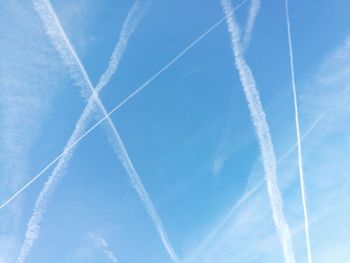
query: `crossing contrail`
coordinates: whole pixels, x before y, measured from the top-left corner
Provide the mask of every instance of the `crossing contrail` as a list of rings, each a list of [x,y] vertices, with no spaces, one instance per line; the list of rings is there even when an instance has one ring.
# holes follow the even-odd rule
[[[28,224],[24,242],[23,242],[19,256],[16,261],[19,263],[24,262],[30,252],[33,245],[39,234],[40,228],[40,223],[47,206],[48,199],[55,189],[57,183],[64,173],[70,159],[74,152],[74,148],[69,149],[71,150],[66,151],[55,167],[51,175],[45,184],[36,200],[34,210]],[[98,93],[108,83],[112,76],[116,71],[120,60],[127,46],[129,38],[135,30],[142,17],[145,9],[141,8],[139,1],[136,1],[129,12],[122,27],[119,39],[111,57],[107,70],[105,71],[95,89]],[[76,125],[76,127],[67,143],[65,149],[80,137],[82,133],[86,128],[89,118],[95,106],[94,96],[91,96],[88,103]],[[39,4],[45,4],[39,1],[40,2],[35,2],[37,9]],[[64,55],[61,53],[66,50],[62,50],[60,53],[64,59]],[[74,61],[66,64],[73,65]],[[53,31],[56,29],[50,27]],[[77,76],[80,75],[78,71]],[[65,58],[66,61],[69,58]]]
[[[235,20],[233,9],[229,0],[221,0],[221,3],[223,10],[226,15],[226,22],[231,38],[231,44],[233,51],[236,68],[237,68],[251,114],[252,119],[259,142],[268,191],[273,218],[278,236],[282,245],[284,258],[286,263],[293,263],[295,262],[290,230],[283,213],[283,202],[276,176],[276,160],[271,137],[266,119],[265,113],[261,104],[254,77],[252,72],[249,66],[244,59],[241,43],[240,29]]]
[[[288,0],[285,0],[286,17],[287,25],[288,40],[290,61],[291,78],[292,82],[293,98],[295,118],[295,122],[297,142],[298,164],[299,175],[301,192],[301,196],[304,215],[304,221],[306,241],[308,263],[312,263],[312,257],[310,239],[309,231],[308,212],[306,202],[305,186],[304,181],[303,166],[302,149],[300,131],[299,119],[298,102],[296,90],[295,76],[294,67],[294,62],[292,42],[290,23],[289,15]]]
[[[49,1],[41,0],[34,1],[36,9],[41,17],[46,27],[48,33],[65,63],[70,69],[72,75],[83,88],[85,97],[90,92],[98,106],[100,115],[107,117],[107,122],[108,128],[112,131],[108,135],[113,148],[125,168],[134,188],[139,196],[154,224],[162,242],[173,262],[178,262],[177,256],[172,247],[168,239],[164,228],[158,214],[135,169],[128,155],[124,145],[116,128],[111,120],[107,115],[107,112],[98,97],[84,68],[73,47],[69,41]],[[17,262],[22,263],[28,254],[33,242],[37,238],[39,228],[38,223],[41,221],[42,215],[47,205],[48,197],[53,191],[59,179],[59,175],[63,172],[66,165],[64,157],[63,160],[45,184],[43,189],[40,193],[35,205],[35,209],[28,226],[28,230],[26,236],[26,241]],[[82,118],[77,124],[71,139],[68,143],[65,149],[69,148],[68,153],[73,150],[71,146],[83,133],[87,122]],[[106,72],[101,77],[102,84],[96,86],[100,89],[104,86],[112,75],[116,68],[117,63],[116,58],[116,52],[114,52],[110,61],[111,62]],[[132,16],[140,2],[136,2],[134,8],[130,10]],[[121,40],[125,41],[125,37]]]
[[[251,38],[255,22],[260,9],[261,4],[260,0],[251,0],[251,4],[249,9],[248,18],[245,29],[244,30],[243,42],[242,46],[244,51],[248,48]]]
[[[207,30],[194,40],[169,62],[154,74],[121,102],[117,105],[103,117],[85,132],[79,138],[66,148],[58,155],[53,159],[39,172],[33,176],[30,180],[11,196],[5,201],[0,205],[0,209],[2,209],[8,205],[37,180],[63,156],[68,151],[76,145],[93,131],[101,124],[106,121],[109,117],[135,96],[139,94],[141,91],[147,87],[156,79],[182,57],[211,32],[221,24],[225,20],[225,16],[220,19]],[[244,0],[236,6],[234,10],[238,9],[245,4],[249,0]]]
[[[236,202],[225,216],[210,232],[206,237],[189,257],[184,260],[184,262],[189,263],[194,261],[198,257],[205,247],[207,247],[219,231],[226,223],[229,219],[235,212],[235,211],[250,199],[264,184],[265,180],[263,179],[258,182],[252,189],[244,193],[242,197]],[[315,121],[311,123],[311,124],[304,134],[303,134],[301,138],[302,143],[312,132],[317,126],[327,115],[330,111],[330,109],[319,115],[319,116]],[[282,156],[278,158],[277,163],[279,163],[283,161],[297,148],[297,144],[293,144]]]

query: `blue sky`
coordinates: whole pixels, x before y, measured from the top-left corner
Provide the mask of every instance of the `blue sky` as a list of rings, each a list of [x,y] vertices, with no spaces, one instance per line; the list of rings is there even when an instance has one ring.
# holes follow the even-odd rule
[[[292,258],[286,259],[271,205],[259,138],[250,113],[231,44],[232,37],[224,20],[162,72],[146,87],[111,115],[110,124],[107,119],[79,142],[68,157],[63,155],[61,168],[46,192],[44,186],[54,171],[55,164],[0,210],[0,263],[21,262],[119,262],[123,263],[144,262],[218,263],[235,262],[294,262]],[[57,21],[48,12],[46,0],[23,1],[9,0],[0,3],[0,137],[2,148],[0,155],[0,204],[5,202],[63,151],[87,104],[91,112],[76,133],[80,135],[103,117],[102,107],[109,112],[162,68],[224,16],[222,2],[238,6],[239,1],[190,1],[150,0],[109,2],[104,0],[50,1]],[[299,110],[303,166],[313,262],[347,262],[350,257],[350,217],[347,207],[350,196],[350,182],[348,174],[349,135],[350,33],[348,28],[350,5],[348,1],[296,1],[289,2],[296,85]],[[253,75],[269,129],[277,164],[276,176],[283,203],[282,213],[291,236],[291,247],[295,262],[307,262],[303,209],[299,182],[296,133],[285,8],[285,1],[261,1],[249,44],[243,56]],[[102,104],[88,102],[91,95],[87,79],[95,86],[106,69],[115,46],[121,38],[120,61],[114,73],[98,95]],[[260,1],[246,1],[234,14],[244,40],[250,7]],[[75,51],[67,49],[69,42]],[[57,31],[58,22],[63,31]],[[62,41],[64,33],[68,42]],[[113,124],[119,133],[113,132]]]

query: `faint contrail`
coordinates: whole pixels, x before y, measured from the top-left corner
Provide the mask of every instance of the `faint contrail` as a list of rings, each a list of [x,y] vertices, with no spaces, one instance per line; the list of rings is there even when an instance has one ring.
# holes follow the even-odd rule
[[[113,252],[109,249],[109,246],[105,238],[102,237],[98,235],[94,234],[90,234],[89,237],[95,244],[96,245],[102,249],[104,254],[105,254],[107,258],[111,260],[113,263],[117,263],[118,262],[117,258]]]
[[[107,120],[110,116],[135,96],[148,86],[163,73],[172,65],[183,56],[204,38],[211,32],[216,28],[225,20],[225,16],[224,16],[214,24],[206,31],[199,36],[186,47],[168,63],[159,70],[154,74],[133,92],[117,105],[103,117],[85,132],[79,138],[66,148],[63,152],[58,155],[47,164],[41,171],[36,174],[23,186],[16,192],[0,205],[0,209],[2,209],[8,205],[30,186],[39,178],[53,165],[68,151],[76,145],[87,136],[96,128],[102,123]],[[238,9],[249,0],[244,0],[236,6],[234,10]]]
[[[231,36],[231,41],[236,67],[238,71],[251,114],[252,119],[259,142],[265,174],[272,213],[278,236],[282,245],[285,262],[290,263],[294,263],[295,262],[290,230],[283,213],[283,202],[278,185],[276,174],[276,161],[271,137],[265,115],[256,86],[255,80],[250,68],[244,58],[241,43],[240,30],[236,22],[231,4],[229,0],[221,0],[221,4],[224,12],[226,15],[226,19],[228,30]]]
[[[249,9],[248,18],[246,26],[244,30],[243,42],[242,47],[244,51],[248,48],[249,44],[251,39],[252,33],[257,16],[260,9],[261,4],[260,0],[251,0],[251,4]]]
[[[74,147],[64,153],[55,167],[51,175],[44,186],[36,200],[34,210],[28,224],[25,239],[22,245],[20,253],[17,259],[18,263],[24,262],[39,234],[41,219],[46,209],[49,196],[55,189],[57,183],[62,176],[68,163],[74,152]],[[130,10],[124,23],[123,24],[119,39],[111,57],[109,64],[106,70],[103,74],[95,89],[98,93],[107,84],[115,72],[128,43],[129,38],[135,30],[142,17],[145,9],[140,9],[140,5],[139,1],[136,1]],[[91,96],[88,103],[76,125],[76,127],[67,143],[65,149],[66,149],[81,136],[82,132],[86,130],[88,120],[95,106],[94,96]],[[49,3],[45,3],[41,1],[35,1],[36,8],[43,11],[38,13],[45,18],[44,22],[47,26],[47,30],[51,30],[53,34],[56,30],[54,22],[46,20],[50,15],[44,16],[43,12],[49,12]],[[74,52],[66,52],[65,48],[69,48],[70,45],[68,41],[58,48],[62,57],[68,65],[74,65]],[[55,40],[57,42],[61,41],[59,33],[56,33]],[[75,76],[79,77],[79,72],[75,72]],[[73,72],[80,69],[71,69]],[[71,57],[66,57],[67,55],[71,55]],[[56,15],[53,13],[52,18]],[[41,5],[48,5],[46,6],[39,6]]]
[[[251,190],[245,193],[244,194],[235,204],[225,216],[206,237],[189,257],[184,260],[183,259],[183,263],[190,263],[197,259],[201,252],[209,243],[215,236],[220,230],[228,221],[230,218],[242,204],[246,202],[263,184],[264,182],[262,181],[251,189]]]
[[[298,101],[296,92],[296,88],[294,67],[294,63],[292,42],[290,24],[288,4],[288,0],[285,0],[286,18],[287,24],[288,40],[290,60],[290,65],[292,85],[293,94],[293,98],[295,118],[295,122],[297,142],[298,164],[299,175],[300,181],[301,194],[304,216],[304,221],[306,241],[308,263],[312,263],[312,257],[310,240],[309,231],[308,214],[306,202],[306,197],[305,190],[303,169],[302,154],[302,150],[299,121]]]

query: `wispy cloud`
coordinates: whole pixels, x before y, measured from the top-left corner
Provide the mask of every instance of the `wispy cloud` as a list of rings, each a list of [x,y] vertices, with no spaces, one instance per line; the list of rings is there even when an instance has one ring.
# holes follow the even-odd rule
[[[300,183],[302,203],[303,207],[304,218],[305,232],[306,239],[307,253],[308,263],[312,263],[312,257],[310,240],[309,231],[308,212],[306,202],[306,197],[304,179],[303,166],[302,149],[300,131],[299,117],[298,102],[295,79],[294,64],[293,51],[291,33],[288,4],[288,0],[285,0],[286,18],[287,24],[288,40],[290,61],[291,77],[292,81],[293,99],[294,106],[295,122],[297,143],[298,165]]]
[[[103,252],[106,256],[111,262],[116,263],[118,262],[117,258],[114,253],[110,250],[109,246],[105,238],[104,238],[99,235],[90,233],[89,236],[90,239],[94,242],[97,247],[103,250]]]
[[[50,103],[59,88],[62,67],[55,60],[55,50],[48,44],[44,40],[46,36],[41,24],[30,4],[10,0],[0,3],[1,14],[0,21],[0,48],[1,52],[0,69],[0,142],[1,146],[0,159],[0,199],[14,191],[28,179],[28,172],[32,168],[30,155],[41,132],[42,125],[50,113]],[[14,262],[13,257],[20,242],[18,236],[19,226],[22,215],[22,210],[25,200],[18,199],[14,205],[2,211],[0,223],[0,262]],[[51,89],[45,89],[50,81]]]
[[[276,163],[274,151],[265,114],[262,107],[254,78],[250,69],[244,58],[241,43],[240,30],[235,20],[233,9],[231,3],[227,0],[222,0],[221,3],[223,10],[226,15],[226,20],[231,39],[232,46],[236,67],[239,73],[241,81],[251,114],[252,120],[254,124],[259,141],[264,169],[265,173],[268,192],[274,221],[276,226],[276,230],[278,234],[283,250],[285,262],[291,263],[295,262],[292,242],[289,227],[285,219],[283,209],[283,203],[276,176]]]
[[[89,117],[96,106],[94,102],[94,97],[92,96],[77,123],[76,127],[66,145],[64,155],[62,155],[53,172],[45,184],[36,201],[33,213],[29,221],[25,238],[17,262],[24,262],[29,253],[35,241],[38,237],[40,229],[40,223],[47,206],[49,196],[53,193],[58,182],[64,173],[70,159],[73,154],[74,148],[69,148],[82,134],[86,130]],[[92,86],[90,81],[80,61],[58,21],[57,17],[49,3],[44,1],[35,1],[34,3],[46,26],[48,31],[64,61],[69,67],[74,77],[78,78],[80,84],[88,85],[87,89]],[[140,8],[140,2],[137,0],[130,10],[122,28],[119,39],[111,57],[109,64],[106,70],[102,75],[100,80],[95,89],[98,92],[103,89],[116,71],[120,60],[127,46],[129,38],[135,30],[142,17],[145,12],[145,8]],[[116,132],[114,127],[112,123],[113,132]],[[102,105],[102,110],[106,112]],[[98,101],[100,107],[102,104]],[[120,154],[126,154],[124,151]],[[116,147],[120,147],[118,144]]]

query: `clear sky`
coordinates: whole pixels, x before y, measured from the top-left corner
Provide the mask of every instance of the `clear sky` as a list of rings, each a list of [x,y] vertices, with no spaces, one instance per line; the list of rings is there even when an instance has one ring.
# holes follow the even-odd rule
[[[60,160],[60,167],[55,163],[15,198],[0,210],[0,263],[78,263],[82,262],[155,263],[227,263],[277,263],[286,261],[267,189],[260,144],[247,102],[231,44],[232,37],[224,19],[194,45],[188,46],[225,16],[221,3],[230,2],[234,7],[242,3],[237,0],[126,0],[118,1],[96,0],[41,0],[25,1],[7,0],[0,3],[0,206],[4,203],[62,152],[71,136],[77,138],[109,112],[153,76],[152,81],[86,136]],[[299,110],[303,166],[311,248],[313,261],[319,263],[347,263],[350,257],[350,179],[349,175],[350,133],[350,0],[312,1],[290,0],[289,9],[296,86]],[[242,54],[254,77],[270,133],[277,164],[277,180],[283,203],[282,213],[291,236],[291,246],[295,262],[308,262],[298,165],[297,146],[285,4],[285,0],[247,0],[235,11],[234,16],[241,30]],[[110,60],[119,62],[99,92],[100,103],[89,102],[91,88],[97,85]],[[118,42],[118,56],[110,58]],[[85,121],[81,118],[84,108],[87,113]],[[178,59],[165,68],[179,53]]]

